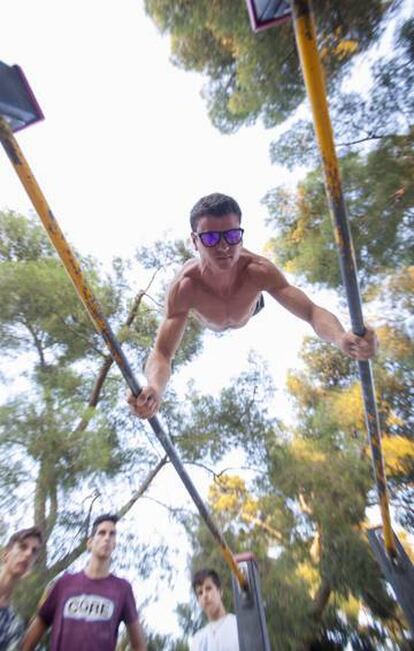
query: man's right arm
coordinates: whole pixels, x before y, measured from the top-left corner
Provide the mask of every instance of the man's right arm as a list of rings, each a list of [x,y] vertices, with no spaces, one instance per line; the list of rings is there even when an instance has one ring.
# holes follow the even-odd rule
[[[189,290],[189,281],[185,279],[177,282],[170,289],[167,300],[167,313],[161,324],[155,342],[154,347],[149,356],[145,369],[147,384],[136,398],[131,393],[127,399],[134,414],[141,418],[146,419],[150,418],[158,411],[162,397],[171,375],[171,363],[184,334],[189,312],[189,302],[188,298]]]
[[[46,631],[47,627],[46,623],[37,615],[30,625],[24,636],[21,649],[24,651],[34,651],[34,650]]]

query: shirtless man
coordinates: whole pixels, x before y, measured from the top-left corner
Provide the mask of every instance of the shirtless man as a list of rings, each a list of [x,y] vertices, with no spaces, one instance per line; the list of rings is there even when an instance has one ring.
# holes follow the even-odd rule
[[[320,338],[335,345],[352,359],[367,360],[375,354],[377,343],[375,333],[368,327],[363,338],[346,331],[333,314],[315,304],[299,289],[291,285],[279,269],[267,259],[249,251],[242,246],[241,210],[236,201],[225,195],[215,193],[200,199],[192,209],[190,217],[192,243],[200,256],[185,263],[169,289],[166,304],[166,313],[158,332],[153,349],[148,359],[145,370],[147,383],[137,398],[129,394],[128,401],[132,411],[141,418],[152,418],[159,408],[164,391],[171,375],[171,362],[182,339],[190,311],[207,327],[217,331],[244,326],[263,306],[263,291],[267,293],[293,314],[309,323]]]

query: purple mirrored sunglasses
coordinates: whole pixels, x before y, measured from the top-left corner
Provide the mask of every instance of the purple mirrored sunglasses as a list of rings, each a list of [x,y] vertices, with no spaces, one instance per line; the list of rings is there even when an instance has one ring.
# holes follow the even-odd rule
[[[213,247],[217,245],[220,241],[222,236],[228,245],[236,245],[241,242],[243,237],[244,229],[240,228],[236,228],[223,231],[208,231],[195,234],[200,240],[205,247]]]

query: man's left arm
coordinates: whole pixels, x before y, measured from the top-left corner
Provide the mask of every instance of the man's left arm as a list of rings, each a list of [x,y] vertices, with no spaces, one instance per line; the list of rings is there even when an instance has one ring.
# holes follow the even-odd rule
[[[367,360],[375,354],[377,347],[377,339],[375,333],[371,328],[367,328],[364,336],[360,337],[351,331],[347,332],[334,314],[312,302],[303,291],[290,284],[280,271],[272,265],[273,269],[268,269],[269,283],[267,290],[271,296],[292,313],[310,324],[318,336],[325,341],[334,344],[347,355],[354,359]]]
[[[142,627],[140,623],[135,601],[131,585],[127,581],[126,588],[125,600],[121,617],[125,624],[127,629],[130,645],[132,651],[147,651],[147,647]]]
[[[147,651],[146,643],[143,631],[140,623],[138,619],[126,625],[127,630],[131,649],[133,651]]]

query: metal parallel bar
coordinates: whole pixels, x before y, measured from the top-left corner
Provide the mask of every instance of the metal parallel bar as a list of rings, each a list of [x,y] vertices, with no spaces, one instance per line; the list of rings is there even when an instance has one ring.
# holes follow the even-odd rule
[[[357,269],[355,257],[342,190],[342,186],[328,106],[322,67],[317,48],[315,23],[309,0],[291,0],[292,4],[295,35],[306,88],[312,111],[315,131],[321,154],[325,177],[325,183],[339,256],[341,273],[346,292],[353,333],[362,336],[365,331],[362,312],[362,307],[357,277]],[[363,392],[366,422],[371,450],[374,474],[378,495],[383,525],[385,546],[389,555],[394,558],[397,553],[392,530],[382,448],[379,422],[371,363],[359,360],[358,365]]]
[[[105,317],[101,308],[83,274],[79,264],[63,234],[11,130],[6,121],[0,117],[0,140],[14,168],[45,228],[49,237],[74,285],[76,290],[97,330],[102,336],[113,358],[132,392],[136,397],[142,389],[135,377],[122,349]],[[183,465],[169,436],[163,429],[157,417],[155,416],[148,420],[154,432],[171,461],[209,530],[220,547],[223,557],[242,589],[247,589],[248,584],[232,553],[202,500]]]
[[[394,559],[390,559],[384,547],[383,533],[381,527],[368,530],[368,537],[372,550],[385,578],[391,586],[407,620],[408,625],[411,630],[414,637],[414,568],[404,548],[396,536],[395,539],[398,555],[398,564]]]

